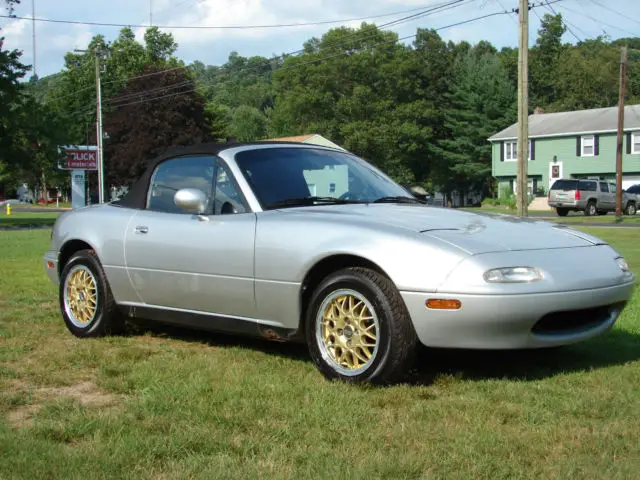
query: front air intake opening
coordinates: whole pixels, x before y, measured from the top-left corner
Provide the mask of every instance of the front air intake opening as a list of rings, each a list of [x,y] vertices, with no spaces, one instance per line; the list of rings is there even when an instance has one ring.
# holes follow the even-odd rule
[[[616,319],[624,307],[625,302],[584,309],[553,312],[542,317],[532,328],[532,333],[544,335],[563,334],[577,333],[596,328],[606,323]]]

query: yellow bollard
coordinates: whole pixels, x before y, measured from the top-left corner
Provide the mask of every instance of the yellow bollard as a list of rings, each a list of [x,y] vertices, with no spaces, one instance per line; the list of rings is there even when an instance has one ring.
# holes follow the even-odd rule
[[[8,203],[7,202],[6,209],[6,215],[9,216],[11,215],[11,205]]]

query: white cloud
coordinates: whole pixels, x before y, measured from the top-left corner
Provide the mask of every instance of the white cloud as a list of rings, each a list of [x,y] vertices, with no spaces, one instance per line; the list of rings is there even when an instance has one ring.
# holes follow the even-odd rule
[[[242,25],[304,23],[372,16],[442,4],[444,0],[192,0],[153,0],[153,20],[155,25],[188,25],[195,26],[218,25]],[[319,36],[339,24],[327,24],[318,26],[254,29],[170,29],[179,45],[177,55],[188,62],[198,59],[209,64],[223,63],[231,51],[237,51],[244,56],[277,54],[300,49],[304,41],[313,36]],[[65,0],[61,2],[38,2],[37,17],[146,25],[149,20],[149,0],[110,0],[106,2],[75,0]],[[59,71],[63,65],[65,53],[76,48],[85,48],[93,35],[101,33],[110,41],[118,35],[120,27],[78,26],[40,22],[37,26],[38,54],[38,72],[41,76]],[[439,31],[442,37],[456,41],[467,40],[473,44],[484,38],[499,47],[505,45],[517,45],[516,25],[505,16],[497,16],[469,24]],[[438,14],[434,14],[391,28],[402,36],[414,34],[417,27],[435,28],[503,9],[493,0],[475,0]],[[23,49],[23,62],[31,63],[31,22],[27,20],[6,20],[0,34],[6,37],[5,47]],[[590,2],[582,8],[585,13],[610,24],[621,25],[621,19]],[[607,7],[626,12],[631,19],[640,16],[640,1],[629,5],[627,0],[607,0]],[[410,14],[399,14],[369,20],[379,25]],[[17,16],[30,16],[30,2],[23,2],[16,10]],[[570,12],[563,12],[569,21],[583,26],[587,20]],[[530,15],[531,38],[535,39],[538,23],[537,17]],[[144,27],[136,30],[138,38],[142,38]],[[625,29],[634,31],[638,27],[630,23]],[[612,35],[625,36],[624,32],[611,31]],[[350,25],[357,27],[362,21],[352,21]],[[561,10],[562,2],[556,8]]]

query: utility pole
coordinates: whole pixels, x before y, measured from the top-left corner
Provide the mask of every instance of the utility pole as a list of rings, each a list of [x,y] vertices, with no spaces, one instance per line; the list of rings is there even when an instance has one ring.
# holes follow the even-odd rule
[[[33,78],[37,80],[36,61],[36,31],[35,8],[35,0],[32,0],[32,26],[33,60]]]
[[[101,93],[100,64],[100,52],[97,48],[94,53],[95,53],[96,85],[96,90],[97,100],[96,104],[97,110],[97,145],[98,149],[97,153],[98,173],[98,203],[104,203],[104,186],[103,163],[103,135],[102,116]]]
[[[619,89],[618,120],[617,137],[616,164],[616,217],[620,217],[622,214],[622,145],[624,125],[624,110],[626,79],[627,53],[627,47],[623,46],[621,50]]]
[[[518,65],[518,117],[517,140],[517,183],[518,187],[517,196],[517,200],[518,216],[523,217],[528,216],[528,166],[527,164],[529,155],[528,128],[528,37],[529,33],[528,22],[528,11],[529,9],[528,0],[519,0],[518,14],[519,18],[518,26],[519,36]]]

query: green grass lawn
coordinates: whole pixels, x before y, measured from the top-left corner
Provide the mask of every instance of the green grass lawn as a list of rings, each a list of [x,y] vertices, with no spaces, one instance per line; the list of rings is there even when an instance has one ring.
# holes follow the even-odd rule
[[[53,225],[56,219],[60,213],[56,212],[47,212],[43,207],[43,212],[20,212],[12,211],[11,214],[7,216],[4,211],[0,212],[0,227],[13,226],[25,226],[48,225]]]
[[[76,339],[66,329],[58,312],[56,288],[46,279],[40,256],[48,248],[49,230],[0,232],[0,451],[0,478],[226,478],[597,478],[620,479],[637,478],[640,465],[640,291],[611,332],[589,342],[556,350],[512,353],[425,351],[420,355],[409,384],[385,388],[359,387],[325,381],[312,365],[304,347],[158,327],[155,331],[102,339]],[[584,229],[613,243],[626,257],[634,270],[640,273],[640,243],[635,229]]]

